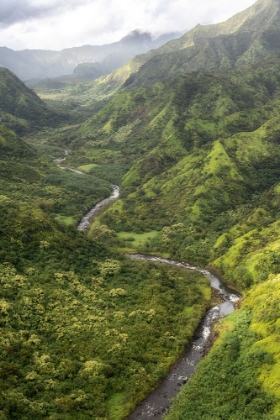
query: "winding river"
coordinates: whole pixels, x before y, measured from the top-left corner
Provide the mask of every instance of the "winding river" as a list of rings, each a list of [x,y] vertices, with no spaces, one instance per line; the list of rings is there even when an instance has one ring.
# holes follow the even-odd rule
[[[98,203],[87,213],[85,215],[78,224],[77,227],[78,231],[86,232],[88,231],[95,215],[99,214],[102,209],[104,209],[112,202],[120,196],[120,190],[119,186],[111,184],[113,194],[107,198],[103,200]],[[66,160],[66,157],[62,158],[58,158],[54,160],[54,161],[60,169],[69,170],[78,174],[85,175],[85,173],[79,170],[65,166],[60,165],[61,162]],[[65,150],[65,156],[67,156],[70,151]]]
[[[211,287],[217,291],[221,298],[222,303],[209,309],[200,324],[196,332],[192,343],[180,360],[175,365],[160,385],[145,398],[129,416],[127,420],[137,420],[160,419],[167,413],[171,404],[171,399],[173,399],[194,372],[197,364],[203,356],[211,343],[211,333],[214,323],[234,311],[234,304],[242,297],[222,283],[219,278],[202,268],[190,265],[184,262],[141,254],[126,255],[130,258],[139,259],[173,265],[185,269],[198,271],[209,279]]]
[[[80,222],[77,227],[77,229],[81,231],[86,232],[89,230],[93,217],[98,213],[99,214],[102,209],[108,206],[109,203],[113,201],[119,197],[120,191],[119,187],[116,185],[112,185],[113,192],[112,192],[111,196],[101,201],[97,204],[84,216]]]
[[[211,344],[211,333],[214,323],[226,316],[234,311],[234,303],[238,301],[241,297],[236,291],[230,289],[217,277],[208,271],[200,267],[190,265],[189,263],[149,255],[137,254],[127,254],[127,257],[134,259],[140,259],[148,261],[173,265],[184,269],[197,271],[209,279],[211,287],[217,291],[222,301],[223,302],[209,309],[198,327],[191,345],[186,351],[179,361],[174,366],[169,373],[159,386],[146,397],[129,416],[126,420],[139,420],[162,419],[169,409],[172,400],[194,372],[197,364],[201,359]],[[77,229],[84,232],[88,231],[93,217],[109,204],[119,197],[120,191],[118,186],[112,185],[113,191],[111,196],[103,200],[93,207],[82,219],[78,225]],[[64,159],[57,159],[56,162],[61,169],[68,169],[80,174],[84,174],[83,172],[59,165]]]

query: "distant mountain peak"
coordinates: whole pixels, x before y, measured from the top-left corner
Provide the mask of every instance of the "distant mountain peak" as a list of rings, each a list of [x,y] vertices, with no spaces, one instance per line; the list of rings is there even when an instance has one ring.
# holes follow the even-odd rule
[[[127,34],[126,36],[122,38],[120,42],[131,43],[141,43],[150,42],[152,41],[152,37],[150,33],[148,32],[143,32],[138,29],[136,29]]]
[[[99,63],[104,66],[100,74],[108,74],[123,65],[136,55],[143,54],[152,49],[158,48],[170,40],[179,36],[181,34],[173,33],[165,33],[157,37],[153,37],[151,33],[146,32],[136,29],[131,32],[119,41],[103,45],[86,45],[79,47],[68,48],[61,51],[33,50],[14,51],[7,48],[0,48],[0,66],[8,68],[23,80],[34,79],[51,78],[68,75],[72,74],[76,66],[83,63]]]
[[[115,76],[117,84],[122,80],[126,87],[132,84],[139,86],[146,83],[152,83],[163,78],[203,70],[227,70],[255,63],[268,58],[273,54],[280,54],[280,0],[257,0],[253,5],[233,16],[224,22],[207,25],[198,24],[178,39],[172,39],[159,48],[150,51],[135,58],[124,67],[115,72],[110,79],[110,83]]]

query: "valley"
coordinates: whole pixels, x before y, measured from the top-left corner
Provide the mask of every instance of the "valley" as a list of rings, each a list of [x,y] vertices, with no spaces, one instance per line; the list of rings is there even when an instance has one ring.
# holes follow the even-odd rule
[[[280,420],[279,330],[280,280],[280,31],[280,8],[278,0],[258,0],[253,6],[221,24],[197,26],[180,38],[133,58],[121,67],[101,77],[76,83],[66,77],[61,84],[55,79],[28,87],[7,69],[0,68],[0,201],[1,213],[0,236],[0,293],[1,333],[0,380],[1,388],[0,419],[99,420],[124,420],[137,408],[138,418],[148,419],[138,404],[162,383],[173,365],[185,354],[196,339],[197,329],[207,312],[221,303],[221,298],[211,287],[209,278],[219,278],[242,298],[236,302],[229,315],[215,323],[211,338],[212,349],[207,348],[190,379],[182,386],[169,411],[156,417],[168,420]]]

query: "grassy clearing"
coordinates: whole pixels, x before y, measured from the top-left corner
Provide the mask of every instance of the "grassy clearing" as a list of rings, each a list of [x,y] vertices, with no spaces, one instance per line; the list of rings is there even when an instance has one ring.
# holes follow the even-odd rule
[[[78,167],[78,170],[80,170],[86,173],[90,173],[94,168],[99,166],[98,164],[92,163],[91,164],[83,165]]]
[[[58,222],[62,223],[68,226],[74,224],[74,220],[73,217],[69,216],[65,216],[58,214],[55,218]]]
[[[119,393],[114,395],[108,400],[107,407],[109,415],[110,420],[117,420],[121,418],[125,415],[126,410],[123,409],[126,405],[126,395],[124,394]]]
[[[159,231],[153,230],[153,231],[142,233],[140,234],[132,232],[121,232],[117,233],[117,236],[121,239],[127,243],[125,244],[132,248],[137,249],[145,245],[147,241],[148,241],[157,237],[159,233]]]

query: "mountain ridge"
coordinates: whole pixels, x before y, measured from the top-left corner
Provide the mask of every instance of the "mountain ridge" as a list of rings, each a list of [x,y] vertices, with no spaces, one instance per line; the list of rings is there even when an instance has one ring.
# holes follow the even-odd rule
[[[91,45],[86,45],[79,47],[75,47],[64,49],[60,51],[44,50],[28,50],[15,51],[6,47],[0,47],[0,66],[8,68],[16,74],[20,79],[25,80],[36,78],[56,77],[66,75],[70,75],[78,64],[85,63],[94,63],[99,62],[103,68],[102,74],[107,74],[123,64],[130,59],[137,53],[142,53],[147,51],[152,48],[157,48],[168,40],[180,35],[176,33],[165,34],[153,39],[150,33],[143,33],[136,29],[119,41],[109,44],[99,46]]]
[[[83,92],[91,96],[90,86],[99,86],[94,95],[108,95],[120,89],[102,109],[93,111],[85,122],[53,130],[49,127],[29,138],[39,149],[59,153],[69,149],[64,165],[84,171],[88,176],[60,170],[51,163],[36,181],[35,174],[25,179],[18,161],[6,160],[7,169],[0,180],[5,196],[0,197],[2,223],[0,231],[0,261],[11,264],[0,265],[2,298],[0,308],[4,319],[0,379],[5,394],[0,403],[0,415],[7,420],[10,416],[42,419],[46,416],[80,420],[93,417],[122,420],[162,378],[174,360],[174,353],[179,357],[207,307],[217,304],[218,296],[211,296],[206,282],[186,271],[175,272],[150,262],[127,261],[123,253],[138,252],[169,257],[213,270],[231,286],[244,294],[244,299],[236,303],[237,311],[216,327],[214,337],[219,336],[213,348],[203,361],[179,398],[178,415],[171,411],[169,418],[261,420],[279,420],[280,394],[279,308],[280,304],[280,57],[278,53],[278,3],[274,0],[262,0],[244,14],[233,19],[225,31],[238,27],[237,31],[206,38],[207,31],[217,32],[217,27],[205,28],[197,25],[188,39],[198,39],[193,46],[155,55],[144,66],[139,55],[120,71],[106,78],[74,88],[82,104]],[[93,222],[88,237],[58,223],[73,224],[88,204],[93,192],[109,193],[111,183],[121,185],[121,197]],[[14,180],[7,170],[14,163]],[[22,292],[10,287],[21,284]],[[97,177],[108,180],[93,184]],[[134,71],[136,76],[127,81]]]
[[[197,25],[177,40],[171,40],[160,48],[134,58],[122,68],[116,70],[101,82],[121,87],[122,83],[126,86],[133,84],[137,80],[138,85],[149,81],[193,71],[209,70],[220,68],[225,70],[255,62],[268,56],[269,46],[275,44],[273,37],[278,34],[277,20],[279,16],[279,5],[277,0],[258,0],[255,4],[224,22],[210,25]],[[269,36],[264,40],[261,36],[267,31]],[[277,46],[271,50],[280,52]],[[269,34],[269,30],[276,31]],[[265,41],[265,48],[262,46]]]
[[[280,54],[279,43],[280,38],[278,21],[279,15],[279,5],[277,0],[258,0],[255,4],[224,22],[210,25],[197,25],[178,39],[171,40],[157,49],[136,56],[122,67],[118,68],[108,75],[102,76],[88,84],[88,91],[94,100],[111,98],[120,88],[135,89],[146,83],[150,83],[169,77],[182,75],[189,72],[202,71],[211,71],[219,68],[223,71],[252,64],[269,57],[274,54]],[[40,93],[40,86],[35,86],[36,91]]]
[[[36,130],[40,127],[43,127],[51,123],[55,125],[68,118],[66,114],[54,112],[45,103],[33,90],[28,88],[16,75],[6,68],[0,67],[0,93],[2,100],[0,106],[0,112],[1,124],[13,130],[18,134],[22,135],[28,132]]]

